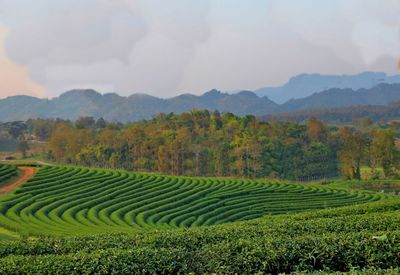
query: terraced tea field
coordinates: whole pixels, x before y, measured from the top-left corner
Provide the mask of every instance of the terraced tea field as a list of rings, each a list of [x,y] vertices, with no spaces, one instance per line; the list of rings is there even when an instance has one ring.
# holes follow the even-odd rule
[[[15,166],[11,165],[0,165],[0,188],[2,185],[2,183],[6,182],[13,177],[17,176],[18,174],[17,169]]]
[[[381,199],[383,195],[364,192],[355,192],[303,185],[256,180],[178,177],[139,173],[129,173],[124,171],[55,166],[43,166],[34,177],[11,194],[0,198],[0,226],[20,232],[38,235],[54,235],[87,234],[106,232],[129,232],[133,230],[164,229],[205,226],[252,219],[267,215],[279,214],[365,203]],[[14,173],[8,166],[1,166],[0,171],[5,171],[5,177]]]

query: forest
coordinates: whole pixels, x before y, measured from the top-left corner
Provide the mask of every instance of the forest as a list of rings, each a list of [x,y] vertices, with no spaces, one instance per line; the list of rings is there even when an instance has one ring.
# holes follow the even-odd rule
[[[385,123],[385,121],[397,122],[400,117],[400,101],[396,101],[385,105],[363,105],[346,107],[311,109],[302,110],[291,112],[284,112],[262,116],[261,120],[268,121],[272,119],[276,119],[282,121],[296,121],[298,122],[305,121],[313,117],[328,123],[335,124],[356,124],[361,121],[365,122],[374,123],[380,122],[381,123]]]
[[[123,169],[131,171],[152,172],[174,175],[203,176],[230,176],[252,178],[261,178],[265,177],[303,181],[334,177],[340,174],[350,179],[359,179],[361,167],[366,166],[371,168],[373,176],[395,177],[399,166],[398,129],[395,124],[384,124],[358,123],[352,126],[341,127],[327,125],[314,118],[309,119],[306,123],[270,121],[265,123],[252,116],[239,117],[229,113],[224,113],[194,110],[183,114],[161,114],[150,120],[125,124],[108,122],[101,118],[83,117],[74,122],[57,119],[31,119],[23,123],[7,124],[9,131],[16,140],[19,150],[26,151],[30,139],[46,142],[45,158],[56,163],[105,168]]]

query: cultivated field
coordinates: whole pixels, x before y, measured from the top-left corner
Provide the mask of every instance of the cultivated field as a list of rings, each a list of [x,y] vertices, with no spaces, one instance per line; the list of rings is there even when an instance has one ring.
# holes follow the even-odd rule
[[[142,274],[157,273],[169,274],[174,273],[282,273],[320,271],[324,274],[335,271],[349,271],[370,274],[397,274],[400,257],[400,202],[398,196],[366,191],[357,191],[316,185],[284,183],[262,180],[178,177],[110,170],[55,166],[42,166],[33,178],[9,194],[0,197],[0,274],[42,273],[83,274],[138,273]],[[15,180],[17,169],[14,165],[2,165],[0,169],[2,176],[7,182]],[[18,234],[29,238],[18,238]]]
[[[1,165],[0,163],[0,187],[6,183],[12,178],[18,175],[18,172],[16,167],[12,165]]]
[[[15,194],[0,199],[0,225],[4,227],[24,233],[43,235],[87,234],[107,232],[124,232],[134,230],[205,226],[252,219],[267,215],[271,215],[365,203],[382,199],[382,195],[362,192],[351,192],[333,189],[275,182],[231,179],[197,178],[166,176],[84,168],[54,166],[41,168],[34,178],[15,191]],[[16,172],[9,167],[2,167],[11,176]]]

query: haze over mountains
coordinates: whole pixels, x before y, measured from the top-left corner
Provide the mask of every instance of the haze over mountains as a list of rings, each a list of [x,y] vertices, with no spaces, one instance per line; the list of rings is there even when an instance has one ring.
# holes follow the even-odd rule
[[[366,72],[354,75],[331,75],[309,74],[302,74],[291,78],[285,85],[277,87],[267,87],[255,90],[256,94],[261,97],[266,96],[275,102],[281,104],[291,99],[303,98],[311,95],[315,93],[334,88],[344,89],[349,88],[354,90],[371,88],[382,83],[400,83],[400,75],[389,76],[381,72]]]
[[[366,73],[354,76],[339,76],[303,75],[292,78],[287,85],[281,87],[280,93],[285,93],[285,97],[292,98],[307,95],[301,98],[290,100],[282,104],[276,103],[265,96],[259,96],[261,89],[255,92],[247,91],[242,91],[235,94],[224,93],[217,90],[212,90],[200,96],[185,94],[167,99],[159,98],[144,94],[136,94],[126,97],[113,93],[103,95],[93,90],[75,90],[69,91],[53,99],[43,99],[27,96],[15,96],[0,100],[0,121],[6,121],[25,120],[31,118],[60,118],[74,120],[82,116],[92,116],[96,118],[102,117],[110,121],[136,121],[150,118],[160,113],[179,113],[196,109],[217,110],[221,112],[231,112],[240,116],[248,114],[259,116],[281,112],[290,112],[308,109],[343,107],[357,105],[383,105],[400,100],[400,84],[394,82],[400,82],[400,76],[389,77],[382,73]],[[327,87],[336,83],[339,87],[322,90],[314,93],[309,89],[316,89],[322,86]],[[373,85],[372,87],[357,89],[353,87]],[[352,87],[341,88],[347,85],[352,85]]]
[[[291,112],[285,112],[266,115],[260,117],[261,120],[268,121],[275,119],[279,121],[287,121],[304,122],[311,118],[316,118],[326,123],[343,124],[351,124],[358,120],[358,123],[365,123],[372,122],[400,120],[400,101],[394,102],[385,105],[365,105],[333,108],[313,109],[308,109]],[[368,120],[364,119],[368,117]]]
[[[181,95],[170,99],[163,99],[143,94],[136,94],[126,97],[120,96],[116,94],[101,94],[93,90],[73,90],[67,92],[56,98],[50,100],[46,99],[40,99],[28,96],[19,96],[9,97],[0,101],[0,121],[27,120],[25,119],[38,117],[47,118],[57,118],[70,119],[74,120],[82,116],[102,117],[110,121],[120,121],[122,122],[148,119],[160,113],[179,113],[196,109],[218,110],[221,112],[233,112],[238,115],[252,114],[257,115],[261,115],[275,110],[277,105],[266,97],[260,98],[252,92],[244,91],[232,95],[215,90],[212,90],[200,96],[188,94]]]

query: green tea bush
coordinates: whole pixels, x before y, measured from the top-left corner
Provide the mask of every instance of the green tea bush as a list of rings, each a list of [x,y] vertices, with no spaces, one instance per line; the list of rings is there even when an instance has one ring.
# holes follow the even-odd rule
[[[168,229],[187,227],[207,226],[257,218],[267,215],[291,213],[360,204],[387,199],[383,194],[343,190],[297,184],[281,183],[264,180],[247,180],[223,178],[200,178],[178,177],[149,174],[129,173],[122,171],[73,167],[45,166],[40,168],[38,173],[24,185],[17,189],[14,195],[0,198],[0,226],[17,231],[24,235],[59,235],[94,234],[108,232],[130,232],[140,230]]]
[[[134,273],[144,274],[155,273],[193,273],[197,274],[210,273],[238,273],[242,274],[267,273],[272,274],[298,272],[345,272],[373,270],[398,270],[400,259],[400,213],[398,209],[399,202],[387,202],[385,208],[382,202],[362,206],[357,210],[355,206],[320,211],[274,216],[248,221],[207,227],[154,231],[144,231],[132,234],[107,234],[58,238],[50,237],[9,242],[0,245],[0,273],[10,274],[33,273],[83,274]]]

